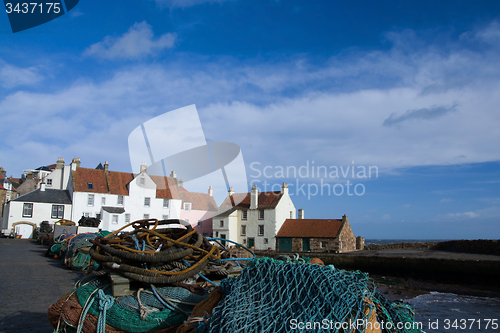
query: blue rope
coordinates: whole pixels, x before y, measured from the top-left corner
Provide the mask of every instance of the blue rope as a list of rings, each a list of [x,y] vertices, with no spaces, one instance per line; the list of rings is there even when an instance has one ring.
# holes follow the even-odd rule
[[[215,262],[231,261],[242,260],[252,260],[256,258],[255,254],[249,249],[241,244],[231,240],[219,238],[215,238],[213,237],[211,238],[207,238],[208,241],[215,240],[226,241],[237,245],[252,254],[253,257],[251,258],[236,258],[222,259],[214,261]]]
[[[99,298],[99,307],[100,313],[98,318],[97,329],[97,333],[104,333],[106,332],[105,328],[106,322],[107,309],[108,310],[113,306],[114,302],[114,297],[110,295],[106,295],[102,289],[100,289],[99,288],[97,297]]]
[[[203,275],[204,274],[198,273],[198,275],[208,282],[212,284],[214,286],[218,286],[218,284],[210,280]],[[182,259],[183,262],[187,265],[189,266],[187,267],[191,267],[191,265],[184,259]]]

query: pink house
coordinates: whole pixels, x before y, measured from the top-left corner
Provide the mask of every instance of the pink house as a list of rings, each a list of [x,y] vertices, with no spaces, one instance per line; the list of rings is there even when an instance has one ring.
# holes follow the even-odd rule
[[[179,186],[179,193],[182,200],[180,218],[188,222],[197,230],[205,236],[212,236],[212,217],[218,213],[218,207],[213,197],[212,186],[209,187],[208,193],[201,193],[189,192],[181,186]]]

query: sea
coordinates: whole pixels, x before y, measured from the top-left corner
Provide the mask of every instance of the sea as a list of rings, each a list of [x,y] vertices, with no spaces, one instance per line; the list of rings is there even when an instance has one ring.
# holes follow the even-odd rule
[[[441,332],[445,333],[456,332],[500,332],[500,298],[480,297],[458,295],[449,293],[430,292],[405,301],[411,305],[415,311],[415,322],[421,325],[422,331],[426,333],[433,332]],[[378,245],[413,242],[428,242],[445,241],[447,240],[425,239],[418,240],[412,239],[365,239],[365,245]]]

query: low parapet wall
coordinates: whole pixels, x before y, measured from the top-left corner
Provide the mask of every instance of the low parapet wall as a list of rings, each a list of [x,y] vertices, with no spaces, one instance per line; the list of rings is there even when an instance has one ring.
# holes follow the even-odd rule
[[[308,257],[313,257],[321,259],[327,265],[331,264],[340,269],[358,270],[372,274],[381,275],[387,275],[412,278],[447,283],[474,284],[486,285],[498,288],[498,281],[500,281],[500,257],[487,260],[469,258],[467,259],[455,259],[451,253],[449,258],[437,258],[430,255],[427,257],[423,256],[415,257],[408,256],[403,253],[389,256],[380,255],[381,250],[378,254],[371,255],[361,252],[358,256],[354,253],[346,254],[331,254],[309,253],[306,252],[298,254]],[[282,254],[291,254],[289,253],[283,253],[262,251],[255,254],[272,257]]]

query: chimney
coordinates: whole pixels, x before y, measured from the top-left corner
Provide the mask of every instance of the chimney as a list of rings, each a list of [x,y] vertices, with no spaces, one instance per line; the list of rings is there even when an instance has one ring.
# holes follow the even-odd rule
[[[45,187],[46,185],[44,180],[42,180],[40,184],[40,191],[45,191]]]
[[[108,172],[108,168],[109,166],[108,161],[105,161],[104,168],[104,172]]]
[[[175,171],[171,171],[170,177],[172,178],[176,178],[176,174]]]
[[[71,169],[72,171],[76,171],[76,169],[80,167],[80,158],[73,158],[71,165]]]
[[[285,194],[288,195],[288,187],[286,183],[283,183],[283,185],[281,189],[281,194]]]
[[[304,209],[299,209],[298,212],[298,219],[304,219],[305,215],[304,217]]]
[[[342,222],[344,223],[348,222],[348,218],[345,213],[342,217]]]
[[[26,177],[26,179],[33,179],[33,175],[32,171],[29,171]]]
[[[142,162],[141,166],[140,167],[140,173],[146,173],[147,171],[147,166],[145,162]]]
[[[181,187],[183,186],[183,181],[181,180],[178,181],[178,186]]]
[[[213,196],[213,191],[212,186],[209,186],[208,193],[209,196]]]
[[[56,164],[56,169],[63,169],[64,165],[64,158],[60,157],[58,157]]]
[[[233,195],[234,193],[233,187],[230,187],[229,192],[228,190],[228,195],[229,197]]]
[[[3,167],[0,167],[0,175],[2,175],[5,179],[6,177],[6,172]]]
[[[258,192],[257,185],[253,185],[252,190],[251,188],[250,205],[250,209],[257,209],[258,207]]]

